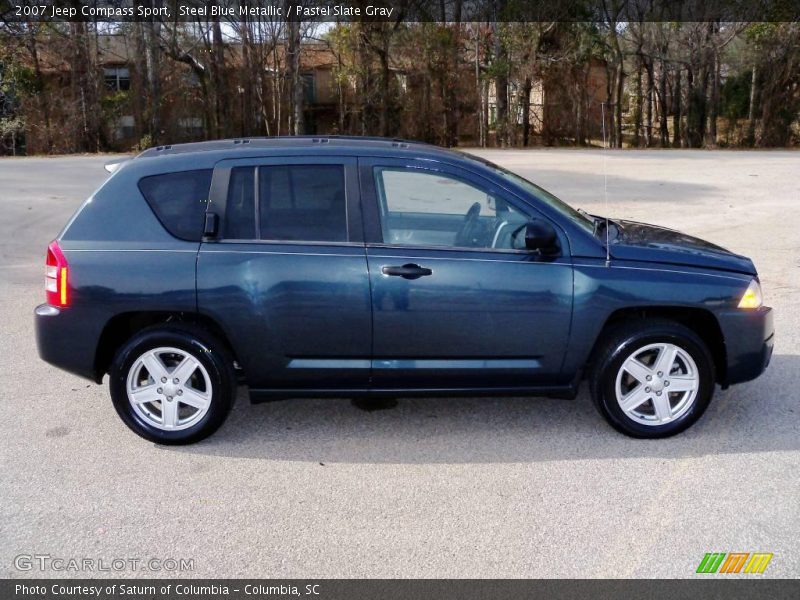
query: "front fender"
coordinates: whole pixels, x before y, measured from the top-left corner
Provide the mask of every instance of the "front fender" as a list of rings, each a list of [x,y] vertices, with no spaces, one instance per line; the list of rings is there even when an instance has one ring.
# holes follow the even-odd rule
[[[643,309],[667,309],[679,315],[681,310],[700,309],[708,312],[719,321],[719,316],[736,310],[735,305],[753,277],[742,274],[669,265],[658,265],[625,261],[613,261],[609,264],[593,259],[576,259],[573,315],[569,344],[562,371],[563,377],[577,377],[589,360],[593,349],[603,329],[614,313],[622,310]]]

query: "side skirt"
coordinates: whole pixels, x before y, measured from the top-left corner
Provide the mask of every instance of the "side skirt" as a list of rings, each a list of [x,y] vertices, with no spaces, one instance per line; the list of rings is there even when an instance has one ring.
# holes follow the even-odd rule
[[[578,391],[578,384],[571,384],[560,386],[546,386],[529,388],[507,387],[482,388],[384,388],[332,389],[249,389],[250,402],[254,404],[279,400],[307,398],[375,398],[432,397],[491,397],[504,396],[508,397],[533,396],[563,399],[574,399]]]

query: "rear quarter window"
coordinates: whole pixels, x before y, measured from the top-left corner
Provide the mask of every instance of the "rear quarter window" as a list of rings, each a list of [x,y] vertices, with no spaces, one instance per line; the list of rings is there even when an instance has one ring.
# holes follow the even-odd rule
[[[201,240],[213,169],[205,169],[171,173],[146,177],[141,179],[138,184],[140,190],[148,204],[167,231],[175,237],[189,241],[197,241]]]

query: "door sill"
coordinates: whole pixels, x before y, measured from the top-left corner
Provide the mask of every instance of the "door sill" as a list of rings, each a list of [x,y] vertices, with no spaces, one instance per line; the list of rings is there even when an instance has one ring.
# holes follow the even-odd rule
[[[578,390],[577,386],[572,384],[559,386],[513,387],[473,388],[350,388],[332,389],[328,388],[314,389],[249,389],[250,403],[258,403],[289,399],[339,398],[370,397],[382,398],[391,397],[463,397],[532,396],[565,399],[574,399]]]

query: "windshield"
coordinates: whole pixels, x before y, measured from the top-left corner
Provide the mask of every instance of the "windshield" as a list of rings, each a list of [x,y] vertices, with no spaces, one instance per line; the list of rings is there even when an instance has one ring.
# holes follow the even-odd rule
[[[523,188],[537,198],[557,211],[577,225],[583,228],[589,233],[593,233],[595,220],[590,215],[578,211],[544,189],[522,177],[482,158],[469,155],[472,158],[476,159],[493,170],[497,174]]]

